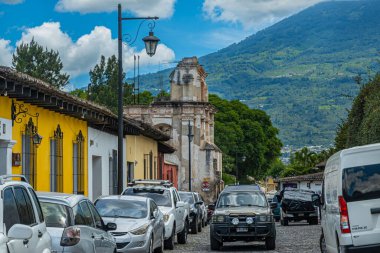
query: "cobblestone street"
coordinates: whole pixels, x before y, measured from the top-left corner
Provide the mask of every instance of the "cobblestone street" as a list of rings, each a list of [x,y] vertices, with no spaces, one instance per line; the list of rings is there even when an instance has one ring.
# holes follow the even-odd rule
[[[310,226],[305,223],[290,223],[290,226],[284,227],[277,223],[277,231],[276,250],[270,251],[265,250],[264,243],[251,243],[247,244],[243,242],[231,243],[226,243],[220,252],[251,252],[296,253],[319,253],[319,239],[321,230],[320,226]],[[187,244],[185,245],[176,244],[173,253],[198,252],[206,252],[210,251],[209,232],[209,225],[203,229],[204,230],[196,235],[189,235]]]

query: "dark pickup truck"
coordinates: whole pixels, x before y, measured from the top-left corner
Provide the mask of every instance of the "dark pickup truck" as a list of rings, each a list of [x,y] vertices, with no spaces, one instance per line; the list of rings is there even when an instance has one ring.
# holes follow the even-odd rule
[[[282,226],[288,226],[290,221],[301,221],[305,220],[311,225],[318,225],[318,204],[320,200],[320,196],[312,191],[297,189],[286,189],[280,192],[279,197],[281,201],[281,216],[280,221]]]

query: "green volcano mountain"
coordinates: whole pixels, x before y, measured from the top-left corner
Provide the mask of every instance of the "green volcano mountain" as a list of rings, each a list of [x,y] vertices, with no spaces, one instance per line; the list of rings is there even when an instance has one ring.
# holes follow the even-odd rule
[[[359,89],[359,85],[353,79],[361,74],[364,79],[369,78],[379,69],[380,35],[380,21],[378,17],[380,10],[380,1],[374,0],[368,1],[340,1],[320,3],[286,19],[239,42],[217,52],[201,57],[200,60],[209,74],[207,81],[210,91],[228,99],[238,99],[251,107],[265,110],[271,117],[274,124],[280,131],[280,137],[285,145],[301,146],[308,145],[328,145],[334,142],[337,126],[346,116],[346,112]],[[149,90],[159,87],[162,78],[167,85],[170,69],[153,74],[148,74],[141,77],[142,87]]]

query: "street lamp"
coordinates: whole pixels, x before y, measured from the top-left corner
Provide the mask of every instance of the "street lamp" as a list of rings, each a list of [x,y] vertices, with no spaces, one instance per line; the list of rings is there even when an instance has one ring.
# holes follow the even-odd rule
[[[123,87],[122,80],[123,76],[122,57],[122,20],[143,20],[140,24],[135,40],[131,43],[132,45],[135,41],[139,32],[139,30],[143,22],[147,20],[157,20],[159,17],[122,17],[121,4],[118,4],[118,171],[117,175],[118,181],[118,193],[121,194],[123,187]],[[152,57],[156,51],[157,45],[160,40],[154,35],[152,30],[155,26],[152,26],[148,36],[143,39],[145,46],[147,54]]]
[[[154,35],[153,31],[150,31],[149,34],[149,36],[144,37],[143,40],[144,41],[147,54],[151,57],[155,54],[157,48],[158,42],[161,40],[155,36]]]
[[[37,145],[41,144],[42,139],[44,138],[36,132],[32,137],[33,144]]]
[[[188,122],[188,135],[189,151],[189,192],[193,191],[192,190],[192,186],[191,182],[192,176],[191,159],[191,143],[193,139],[194,135],[192,133],[192,128],[190,120]]]
[[[239,174],[238,173],[238,152],[235,152],[235,156],[236,172],[235,181],[235,185],[239,182],[238,179]],[[244,162],[246,161],[246,156],[243,155],[241,158],[241,161]]]

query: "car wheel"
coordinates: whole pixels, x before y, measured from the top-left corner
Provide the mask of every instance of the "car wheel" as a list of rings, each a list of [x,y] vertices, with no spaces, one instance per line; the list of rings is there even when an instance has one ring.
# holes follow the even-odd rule
[[[326,243],[325,240],[323,232],[320,237],[320,247],[321,253],[327,253]]]
[[[285,219],[281,220],[281,225],[286,226],[290,225],[289,224],[289,222],[287,218],[283,218]]]
[[[267,237],[265,240],[265,246],[267,250],[274,250],[276,246],[275,241],[276,238],[274,237]]]
[[[222,246],[222,243],[217,240],[212,236],[210,234],[210,242],[211,250],[219,251]]]
[[[160,247],[158,247],[155,251],[155,253],[163,253],[164,251],[164,232],[163,230],[161,237]]]
[[[200,219],[198,226],[198,232],[202,232],[202,226],[203,228],[202,223],[202,222]]]
[[[175,224],[174,224],[171,237],[164,241],[164,248],[169,250],[173,250],[174,249],[174,245],[175,229]]]
[[[191,233],[193,234],[197,234],[198,232],[198,224],[197,217],[194,217],[194,218],[191,228]]]
[[[185,244],[187,243],[188,227],[188,222],[186,221],[184,225],[184,227],[182,231],[178,234],[177,239],[179,244]]]

